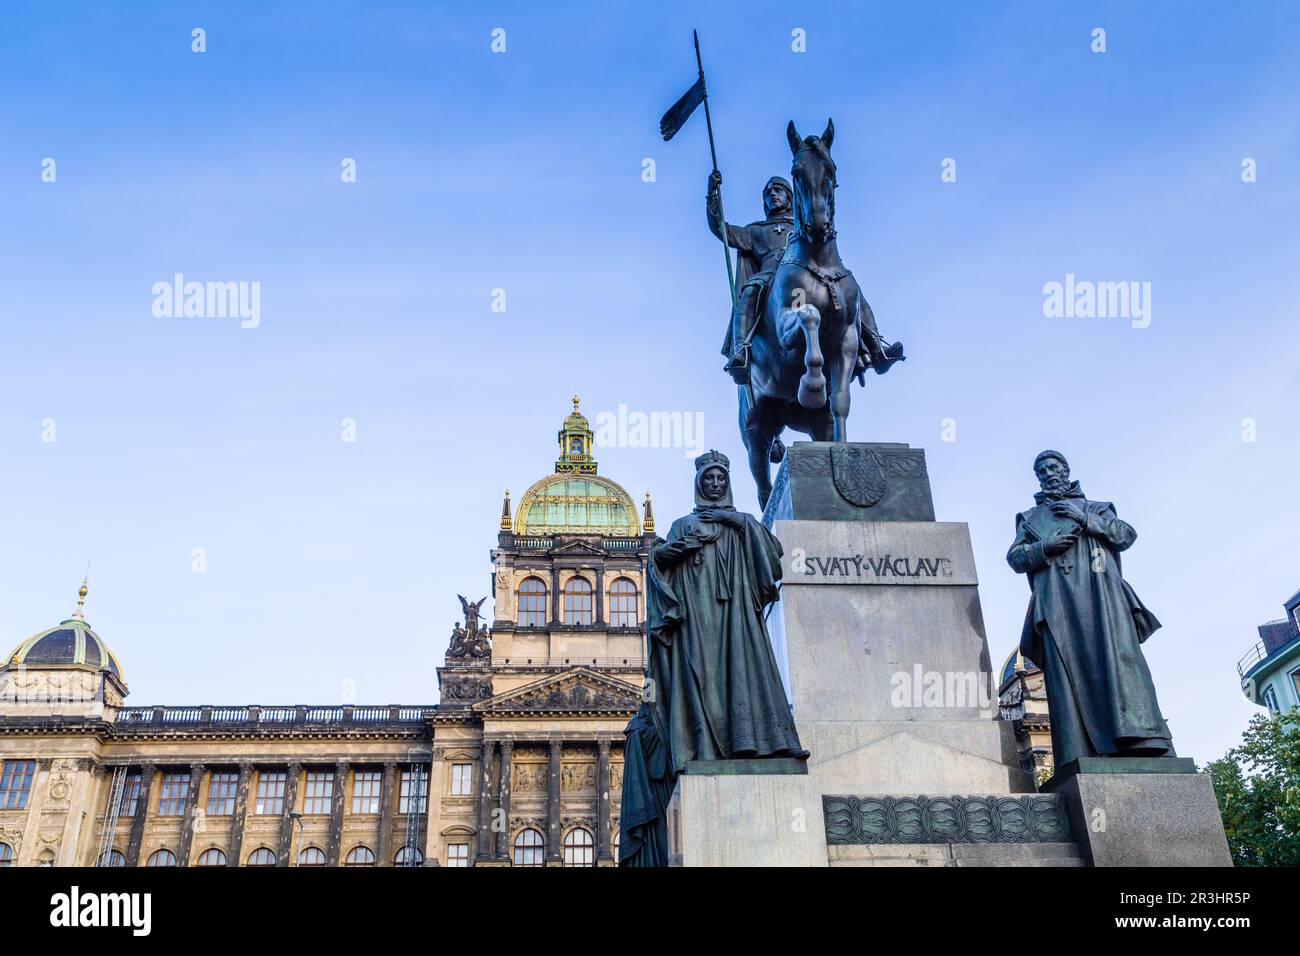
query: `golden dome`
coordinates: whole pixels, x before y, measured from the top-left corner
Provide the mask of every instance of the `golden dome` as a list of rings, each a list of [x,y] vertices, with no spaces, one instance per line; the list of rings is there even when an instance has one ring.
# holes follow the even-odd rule
[[[589,474],[557,473],[546,477],[532,485],[521,498],[515,517],[514,532],[521,535],[580,534],[598,534],[612,536],[638,536],[641,532],[636,508],[630,495],[618,484],[604,477]]]

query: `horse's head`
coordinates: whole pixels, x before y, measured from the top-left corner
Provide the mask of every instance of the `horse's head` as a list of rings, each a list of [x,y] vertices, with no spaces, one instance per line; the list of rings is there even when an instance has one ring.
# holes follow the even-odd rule
[[[793,155],[792,178],[794,185],[794,215],[798,235],[820,245],[834,237],[834,190],[836,186],[836,166],[829,153],[834,137],[833,121],[829,120],[821,136],[800,137],[792,120],[787,126],[787,137]]]

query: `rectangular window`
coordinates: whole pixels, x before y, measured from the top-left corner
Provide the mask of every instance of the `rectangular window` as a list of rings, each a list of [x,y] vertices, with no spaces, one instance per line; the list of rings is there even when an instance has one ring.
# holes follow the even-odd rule
[[[218,816],[233,815],[235,806],[235,800],[238,781],[238,772],[214,771],[210,777],[207,810],[208,816]]]
[[[462,843],[457,843],[453,844],[449,844],[447,850],[447,866],[457,868],[468,868],[469,864],[468,859],[468,844]]]
[[[354,774],[352,809],[352,814],[375,814],[380,813],[381,773],[376,771],[359,771]]]
[[[523,581],[518,590],[518,605],[517,624],[522,627],[544,627],[546,623],[546,589],[540,579],[530,576]]]
[[[330,814],[334,783],[334,771],[308,771],[306,778],[306,784],[303,814]]]
[[[613,583],[610,589],[610,625],[616,627],[636,627],[638,623],[638,595],[635,585],[629,580],[625,578],[620,578]]]
[[[1290,675],[1292,681],[1294,694],[1297,700],[1300,700],[1300,669],[1291,672]]]
[[[0,773],[0,809],[21,809],[26,807],[33,777],[35,772],[35,761],[31,760],[4,761]]]
[[[190,781],[190,776],[189,772],[164,773],[159,794],[158,808],[157,812],[158,816],[182,816],[184,813],[187,793]]]
[[[428,777],[422,767],[414,771],[408,770],[403,770],[401,776],[400,790],[399,813],[405,814],[410,812],[413,785],[418,788],[419,799],[417,813],[424,813],[427,806]]]
[[[259,772],[255,811],[259,815],[282,815],[284,808],[287,776],[286,772]]]
[[[142,773],[136,772],[127,775],[123,781],[123,788],[118,812],[120,817],[133,818],[137,812],[139,797],[142,784]]]
[[[470,795],[472,791],[472,765],[467,763],[457,763],[452,765],[451,771],[451,795]]]

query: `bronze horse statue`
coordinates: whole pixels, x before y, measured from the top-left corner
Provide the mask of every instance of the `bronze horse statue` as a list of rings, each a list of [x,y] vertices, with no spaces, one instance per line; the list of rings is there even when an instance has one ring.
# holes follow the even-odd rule
[[[779,437],[787,426],[817,441],[847,441],[846,424],[850,409],[850,386],[855,376],[863,385],[865,368],[872,367],[879,375],[904,357],[901,343],[886,344],[878,333],[873,315],[856,281],[839,256],[834,223],[834,191],[837,186],[836,167],[829,153],[835,133],[830,120],[821,136],[800,137],[792,120],[786,130],[793,157],[794,229],[754,326],[751,344],[750,387],[740,387],[740,425],[761,506],[765,508],[772,491],[769,462],[780,462],[785,452]]]

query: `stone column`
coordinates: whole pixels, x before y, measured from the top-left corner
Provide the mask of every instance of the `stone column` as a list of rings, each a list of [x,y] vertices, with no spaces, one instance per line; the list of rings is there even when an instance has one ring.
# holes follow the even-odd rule
[[[595,574],[595,614],[594,621],[597,625],[601,625],[605,624],[604,579],[604,567],[596,567]]]
[[[75,855],[70,865],[76,866],[95,867],[98,862],[98,848],[106,829],[108,814],[112,799],[112,781],[116,768],[92,760],[87,761],[91,781],[75,839],[79,852],[80,860]],[[102,803],[103,813],[96,812]]]
[[[27,806],[27,813],[22,842],[18,850],[17,866],[34,865],[39,824],[41,819],[44,798],[48,788],[50,771],[53,763],[52,758],[37,758]]]
[[[290,762],[286,768],[286,784],[277,855],[276,865],[282,867],[289,866],[292,855],[295,822],[290,815],[296,808],[298,787],[304,766],[298,762]]]
[[[141,765],[141,781],[126,852],[126,866],[135,867],[139,865],[139,858],[145,826],[150,804],[152,785],[156,772],[156,767],[152,762]]]
[[[512,775],[512,762],[513,740],[503,740],[500,745],[501,749],[499,782],[500,788],[500,811],[504,825],[497,834],[497,858],[505,861],[510,855],[509,839],[510,835],[509,819]]]
[[[557,737],[549,740],[549,760],[547,793],[548,805],[548,819],[546,837],[546,862],[559,864],[562,859],[561,847],[560,800],[561,783],[560,779],[562,740]]]
[[[552,624],[559,625],[562,619],[561,614],[561,589],[559,572],[554,563],[552,561],[551,573],[552,615]]]
[[[341,859],[341,847],[344,800],[349,763],[341,759],[335,765],[331,803],[330,827],[326,850],[326,866],[339,866]]]
[[[380,796],[380,813],[379,832],[376,843],[377,866],[392,866],[391,836],[395,798],[394,787],[397,765],[395,761],[386,761],[383,765],[383,772]]]
[[[177,866],[186,867],[190,865],[189,859],[193,840],[196,814],[202,812],[198,805],[205,765],[199,763],[191,764],[183,819],[180,836]]]
[[[446,749],[442,747],[433,747],[431,754],[431,762],[427,790],[428,807],[427,812],[427,823],[423,849],[426,866],[441,866],[441,849],[437,831],[441,814],[443,796],[448,792]]]
[[[57,859],[59,866],[78,866],[77,856],[88,815],[93,820],[96,794],[101,787],[104,777],[94,759],[85,757],[74,760],[74,776],[64,828]]]
[[[601,739],[597,741],[598,755],[597,782],[597,844],[596,861],[598,866],[612,861],[610,842],[610,743],[609,739]]]
[[[251,762],[244,761],[239,764],[239,774],[227,856],[227,866],[238,867],[242,852],[242,846],[247,814],[248,794],[252,773]]]
[[[491,857],[493,851],[491,801],[493,763],[495,758],[496,741],[484,740],[481,760],[479,800],[475,864]]]

